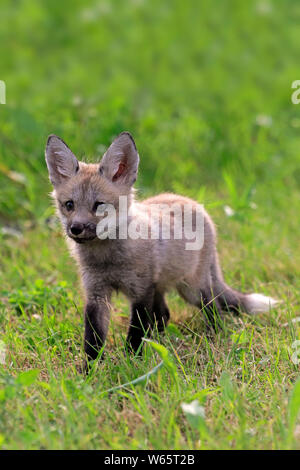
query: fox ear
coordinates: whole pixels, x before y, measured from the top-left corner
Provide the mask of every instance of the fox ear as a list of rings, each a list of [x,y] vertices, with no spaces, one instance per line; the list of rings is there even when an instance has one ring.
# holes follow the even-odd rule
[[[113,183],[126,185],[128,186],[132,186],[136,180],[139,162],[139,157],[134,140],[133,139],[129,132],[122,132],[112,143],[104,155],[100,163],[99,172]]]
[[[48,169],[49,173],[50,180],[54,187],[58,186],[72,176],[78,171],[79,167],[78,161],[72,152],[62,139],[54,135],[50,135],[48,138],[46,147],[45,156]]]

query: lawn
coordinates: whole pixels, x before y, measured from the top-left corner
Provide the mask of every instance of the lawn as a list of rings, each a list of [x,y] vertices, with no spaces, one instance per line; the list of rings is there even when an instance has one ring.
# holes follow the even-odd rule
[[[300,340],[300,262],[299,239],[300,188],[300,105],[291,104],[291,83],[299,78],[299,36],[300,4],[292,0],[224,1],[219,3],[146,0],[84,1],[2,0],[0,8],[0,79],[6,83],[6,104],[0,104],[0,445],[1,449],[300,449],[300,423],[296,421],[300,405],[299,367],[295,340]],[[70,257],[49,196],[51,189],[43,156],[48,133],[58,134],[70,145],[79,159],[97,162],[113,138],[126,129],[135,137],[141,160],[137,186],[139,199],[167,190],[192,197],[204,204],[218,228],[218,247],[226,282],[239,290],[264,293],[283,301],[276,310],[254,317],[225,315],[223,328],[212,338],[206,338],[202,312],[185,304],[174,292],[167,297],[172,319],[164,335],[156,335],[145,345],[142,359],[125,355],[124,348],[129,310],[125,297],[115,296],[105,359],[86,377],[76,371],[83,357],[83,298],[74,263]],[[146,374],[146,379],[132,382]]]

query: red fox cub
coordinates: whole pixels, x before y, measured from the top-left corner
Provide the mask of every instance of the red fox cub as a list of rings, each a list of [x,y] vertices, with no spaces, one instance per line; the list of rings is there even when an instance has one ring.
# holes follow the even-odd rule
[[[224,281],[218,259],[214,224],[203,208],[191,199],[173,194],[164,194],[139,202],[135,201],[133,185],[137,177],[139,157],[134,140],[128,132],[123,132],[112,143],[98,164],[87,164],[79,161],[65,143],[55,135],[49,135],[46,148],[46,161],[51,182],[54,188],[52,195],[72,254],[78,264],[86,297],[84,346],[88,361],[96,359],[106,339],[110,316],[109,307],[112,291],[118,290],[124,293],[131,303],[131,315],[127,341],[128,347],[136,353],[141,351],[142,337],[155,326],[161,332],[168,322],[170,315],[165,299],[166,292],[173,288],[189,303],[205,311],[207,317],[214,327],[217,312],[228,309],[243,310],[250,314],[266,311],[277,303],[274,299],[258,294],[244,294],[230,288]]]

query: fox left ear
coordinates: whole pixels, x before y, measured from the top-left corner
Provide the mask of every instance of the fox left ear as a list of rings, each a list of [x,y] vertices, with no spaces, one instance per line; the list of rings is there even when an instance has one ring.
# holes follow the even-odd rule
[[[48,138],[46,147],[45,156],[48,169],[49,173],[50,180],[54,187],[58,186],[69,178],[76,174],[79,169],[79,164],[75,156],[70,149],[65,143],[64,141],[55,135],[50,135]]]
[[[133,139],[129,132],[122,132],[112,143],[104,155],[100,163],[99,172],[112,182],[129,186],[132,186],[136,180],[137,176],[139,161],[139,157],[134,140]]]

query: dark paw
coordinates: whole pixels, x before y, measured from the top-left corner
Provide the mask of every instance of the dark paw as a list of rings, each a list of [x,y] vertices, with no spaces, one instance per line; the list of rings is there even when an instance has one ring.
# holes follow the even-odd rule
[[[92,369],[95,369],[96,365],[101,362],[102,362],[104,356],[102,352],[102,356],[96,359],[86,359],[82,361],[82,363],[77,366],[77,371],[82,374],[85,375],[89,375]]]
[[[130,340],[132,341],[127,341],[125,347],[125,352],[131,355],[137,356],[138,357],[142,356],[143,343],[140,341],[135,341],[137,342]]]
[[[157,321],[156,322],[157,327],[157,331],[161,333],[162,332],[164,331],[168,324],[169,319],[170,318],[164,315]]]
[[[80,364],[76,366],[76,369],[78,373],[84,375],[88,375],[90,368],[89,361],[85,360],[80,363]]]

